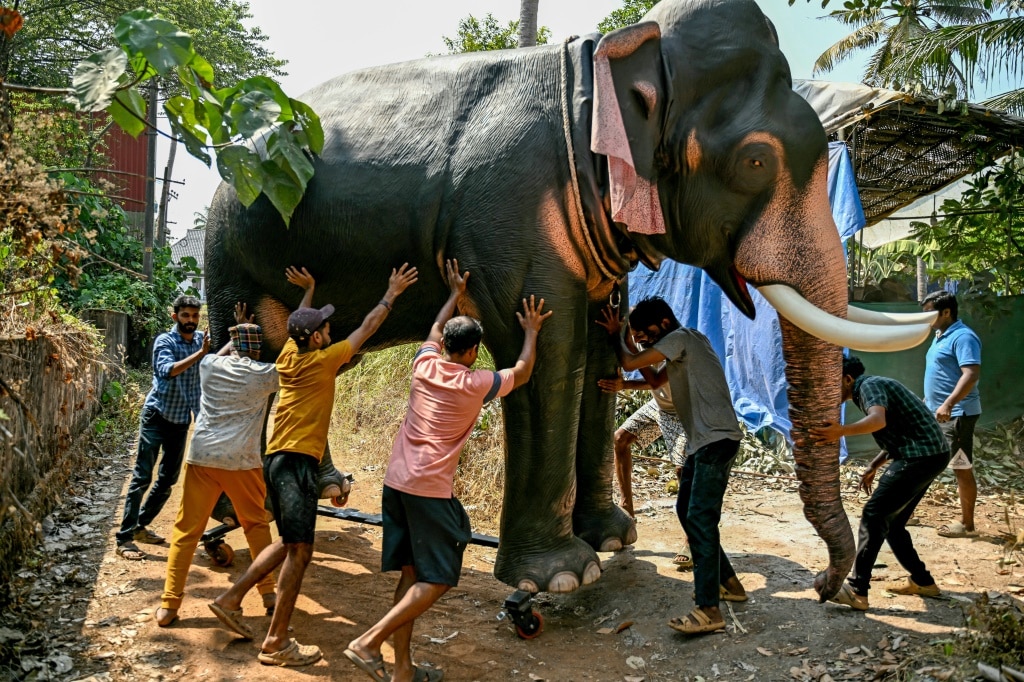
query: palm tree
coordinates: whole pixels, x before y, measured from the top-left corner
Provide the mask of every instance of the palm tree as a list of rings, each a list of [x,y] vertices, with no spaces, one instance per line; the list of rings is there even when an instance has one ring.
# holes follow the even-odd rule
[[[538,6],[540,0],[521,0],[520,16],[519,23],[519,34],[518,47],[524,47],[533,46],[537,44]]]
[[[903,52],[892,60],[889,71],[893,79],[905,79],[913,73],[931,74],[941,68],[942,64],[952,61],[958,62],[966,81],[965,90],[956,94],[964,97],[973,90],[975,79],[991,82],[1001,76],[1011,83],[1019,83],[1024,69],[1024,0],[1005,0],[1002,7],[1006,15],[980,23],[947,26],[910,41]],[[984,100],[983,105],[1024,117],[1024,88],[1018,87]]]
[[[910,44],[948,25],[968,26],[990,21],[991,17],[985,5],[991,5],[991,0],[895,0],[887,3],[865,2],[850,2],[842,9],[833,10],[828,16],[856,28],[853,32],[836,43],[819,56],[814,65],[814,74],[830,71],[840,62],[862,50],[875,48],[868,61],[864,75],[864,83],[878,87],[891,86],[906,88],[925,83],[932,91],[942,91],[952,88],[954,93],[968,91],[969,78],[950,58],[941,59],[939,54],[926,68],[922,65],[911,66],[899,71],[900,81],[894,80],[893,63],[902,56]],[[1020,0],[1003,0],[1007,2],[1020,2]]]

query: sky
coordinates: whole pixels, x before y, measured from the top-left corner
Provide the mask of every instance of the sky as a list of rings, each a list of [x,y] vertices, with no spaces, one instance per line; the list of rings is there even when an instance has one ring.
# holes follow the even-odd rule
[[[281,59],[285,59],[287,75],[279,80],[286,94],[296,98],[319,83],[346,72],[376,65],[404,61],[446,52],[442,36],[456,36],[459,20],[471,14],[480,18],[490,12],[503,24],[518,17],[520,0],[392,0],[385,2],[341,0],[248,0],[253,16],[248,25],[257,26],[269,37],[265,45]],[[825,13],[817,0],[799,0],[791,7],[786,0],[758,0],[760,6],[774,23],[794,78],[810,78],[812,65],[817,56],[850,31],[834,20],[820,19]],[[178,198],[170,200],[168,214],[171,242],[181,237],[193,224],[194,213],[207,208],[220,179],[215,167],[211,169],[178,149],[173,176],[186,184],[171,186]],[[621,5],[621,0],[539,0],[538,25],[550,27],[554,44],[568,36],[593,32],[604,17]],[[843,64],[823,79],[860,82],[861,60]],[[161,138],[158,159],[158,177],[163,174],[168,143]]]

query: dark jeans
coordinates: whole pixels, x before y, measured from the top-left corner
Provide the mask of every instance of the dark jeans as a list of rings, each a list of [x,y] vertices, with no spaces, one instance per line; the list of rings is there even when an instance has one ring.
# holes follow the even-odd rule
[[[141,422],[137,457],[127,494],[121,527],[116,536],[118,546],[131,541],[136,531],[149,525],[161,511],[178,479],[181,469],[189,424],[178,424],[167,421],[154,407],[143,409]],[[157,470],[157,460],[162,446],[164,452]],[[156,483],[150,488],[155,468],[157,472]],[[143,504],[143,497],[149,491]]]
[[[719,585],[736,574],[720,544],[719,525],[723,501],[732,464],[738,451],[739,441],[725,439],[704,446],[687,457],[681,471],[676,509],[679,520],[687,536],[694,564],[694,581],[696,605],[700,607],[717,607],[719,603]]]
[[[878,481],[876,489],[864,507],[859,530],[858,547],[853,570],[849,583],[858,594],[864,595],[868,593],[872,570],[883,542],[887,541],[896,558],[917,585],[924,586],[934,585],[934,580],[914,548],[906,523],[925,494],[930,484],[948,465],[950,458],[948,453],[935,456],[892,461]]]

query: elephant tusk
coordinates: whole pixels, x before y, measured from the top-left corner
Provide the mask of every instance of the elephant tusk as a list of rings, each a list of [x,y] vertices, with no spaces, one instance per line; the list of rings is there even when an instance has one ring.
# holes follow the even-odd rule
[[[793,289],[784,285],[765,285],[757,289],[779,314],[804,331],[818,338],[839,346],[866,352],[887,352],[903,350],[914,347],[924,341],[932,331],[929,324],[883,326],[847,320],[828,314],[809,302]]]
[[[875,311],[857,307],[848,305],[847,320],[858,323],[882,325],[902,325],[926,323],[930,325],[937,318],[938,312],[936,311],[913,313],[899,313]]]

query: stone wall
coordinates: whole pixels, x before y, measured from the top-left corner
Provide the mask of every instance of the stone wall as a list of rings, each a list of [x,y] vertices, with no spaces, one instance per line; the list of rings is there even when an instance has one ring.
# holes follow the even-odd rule
[[[123,314],[104,312],[100,317],[102,345],[97,342],[96,334],[78,331],[0,338],[0,584],[18,566],[24,551],[35,543],[40,534],[40,521],[50,510],[55,499],[63,494],[69,476],[82,462],[82,450],[71,445],[87,430],[100,407],[103,389],[123,357],[126,325]]]

